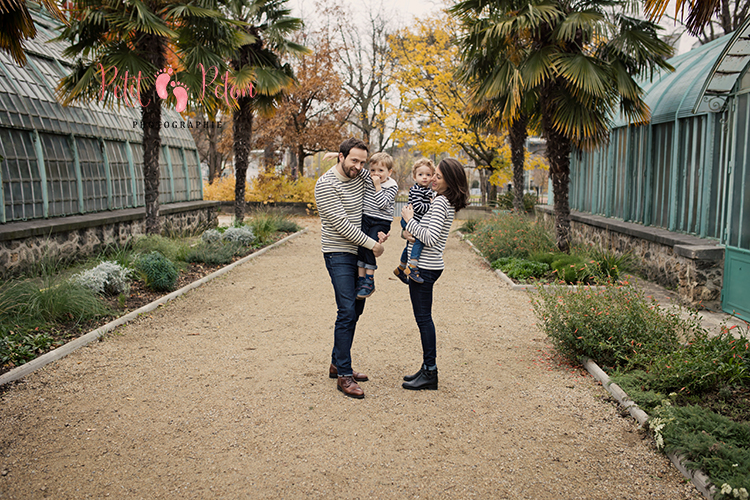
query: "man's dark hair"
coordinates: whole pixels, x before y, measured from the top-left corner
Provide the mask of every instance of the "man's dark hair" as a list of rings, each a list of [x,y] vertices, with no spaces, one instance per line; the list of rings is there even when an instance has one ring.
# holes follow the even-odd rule
[[[365,150],[369,155],[369,150],[366,144],[362,140],[354,138],[350,138],[342,142],[340,146],[339,152],[343,154],[345,159],[347,157],[351,150],[355,148]]]

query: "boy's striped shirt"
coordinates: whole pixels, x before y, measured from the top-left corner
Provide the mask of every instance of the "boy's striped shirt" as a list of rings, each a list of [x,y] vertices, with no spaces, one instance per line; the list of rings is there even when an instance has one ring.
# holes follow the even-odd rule
[[[326,253],[335,252],[344,252],[357,254],[359,245],[371,250],[377,242],[361,231],[361,223],[364,191],[366,179],[369,175],[369,171],[364,168],[356,178],[350,179],[338,172],[336,165],[319,178],[315,187],[315,198],[318,212],[321,218],[321,236],[322,252]]]
[[[364,206],[363,210],[364,214],[370,217],[392,221],[394,216],[395,198],[398,191],[398,186],[397,182],[389,177],[384,183],[381,183],[381,190],[376,193],[372,179],[368,176],[365,187],[364,202]]]
[[[425,245],[419,259],[418,267],[423,269],[436,270],[444,269],[443,255],[446,243],[455,214],[455,210],[450,204],[445,196],[438,195],[432,203],[428,212],[418,222],[414,217],[407,223],[406,230]],[[407,251],[410,255],[412,245],[410,242]]]

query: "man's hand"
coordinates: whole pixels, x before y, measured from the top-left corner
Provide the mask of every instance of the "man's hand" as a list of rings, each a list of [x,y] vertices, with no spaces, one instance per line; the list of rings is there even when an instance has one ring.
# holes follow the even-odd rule
[[[413,218],[414,214],[414,210],[411,204],[408,204],[402,208],[401,215],[401,216],[405,223],[407,223]]]
[[[390,231],[386,234],[381,231],[379,232],[378,233],[378,243],[382,244],[387,240],[390,235]]]
[[[375,257],[379,257],[383,254],[384,250],[384,246],[380,243],[376,243],[372,250]]]
[[[416,242],[416,238],[408,231],[404,229],[403,231],[402,229],[402,238],[412,243]]]

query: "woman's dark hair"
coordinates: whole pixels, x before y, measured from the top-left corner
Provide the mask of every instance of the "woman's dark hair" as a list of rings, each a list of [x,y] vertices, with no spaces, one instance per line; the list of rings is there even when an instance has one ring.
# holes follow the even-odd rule
[[[452,158],[448,158],[441,161],[437,167],[446,183],[446,190],[443,194],[448,200],[453,207],[456,213],[467,206],[469,198],[469,189],[464,167],[458,160]]]
[[[365,150],[369,155],[369,150],[366,144],[362,140],[354,138],[349,138],[344,141],[340,146],[339,152],[343,154],[345,159],[349,154],[352,149],[360,149]]]

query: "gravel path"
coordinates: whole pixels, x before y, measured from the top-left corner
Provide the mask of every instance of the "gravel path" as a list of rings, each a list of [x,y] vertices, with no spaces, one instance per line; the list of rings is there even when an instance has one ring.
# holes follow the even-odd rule
[[[542,334],[535,326],[527,294],[509,291],[464,242],[449,237],[445,260],[448,267],[436,285],[434,316],[437,327],[440,391],[412,392],[401,389],[401,375],[417,370],[422,355],[405,285],[388,277],[403,245],[397,236],[388,241],[376,279],[377,291],[367,303],[353,347],[354,368],[369,374],[364,401],[345,398],[327,376],[335,313],[333,292],[319,249],[319,220],[305,219],[309,232],[219,278],[7,388],[0,397],[0,499],[55,498],[321,498],[643,499],[694,499],[701,498],[643,434],[610,403],[606,392],[585,373],[556,363]]]

